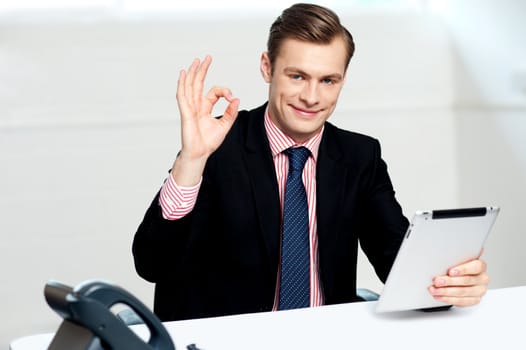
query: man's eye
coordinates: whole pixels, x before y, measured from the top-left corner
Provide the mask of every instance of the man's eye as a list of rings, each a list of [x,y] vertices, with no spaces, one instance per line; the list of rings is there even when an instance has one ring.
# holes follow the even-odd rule
[[[335,82],[331,79],[327,78],[328,79],[323,79],[322,81],[323,83],[329,85],[331,85]]]
[[[290,76],[292,80],[301,80],[304,78],[300,75],[296,74],[294,75],[292,75]]]

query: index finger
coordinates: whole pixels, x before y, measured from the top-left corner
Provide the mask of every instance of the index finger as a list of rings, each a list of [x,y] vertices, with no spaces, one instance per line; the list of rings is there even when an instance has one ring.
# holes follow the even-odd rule
[[[451,276],[474,275],[478,275],[486,271],[487,267],[485,261],[479,259],[475,259],[459,265],[453,267],[448,270],[448,275]]]
[[[211,105],[215,105],[216,102],[221,98],[225,98],[227,101],[232,102],[233,98],[231,90],[225,87],[215,86],[211,88],[206,96],[206,98]]]

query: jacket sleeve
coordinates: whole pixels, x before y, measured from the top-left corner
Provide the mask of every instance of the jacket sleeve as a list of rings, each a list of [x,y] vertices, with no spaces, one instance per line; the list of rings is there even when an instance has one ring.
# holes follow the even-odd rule
[[[370,175],[367,188],[365,194],[365,205],[363,226],[360,237],[360,244],[364,252],[373,266],[378,276],[383,283],[386,280],[409,224],[403,213],[400,205],[395,198],[395,193],[387,169],[387,165],[381,157],[380,143],[375,139],[374,146],[373,159],[370,168]]]
[[[190,226],[194,216],[192,212],[178,220],[168,220],[163,218],[161,208],[159,204],[159,192],[154,199],[147,210],[144,217],[135,234],[133,242],[132,249],[136,271],[143,278],[151,282],[157,282],[162,278],[168,274],[175,274],[184,256],[190,233]]]

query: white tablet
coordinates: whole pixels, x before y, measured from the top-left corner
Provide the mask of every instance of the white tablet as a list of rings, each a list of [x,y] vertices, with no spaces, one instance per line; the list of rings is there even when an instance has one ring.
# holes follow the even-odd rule
[[[478,208],[470,208],[428,211],[420,211],[416,212],[406,234],[379,299],[375,310],[380,312],[447,307],[448,305],[433,298],[428,291],[434,277],[446,274],[449,268],[464,262],[478,257],[499,211],[498,207],[482,207]]]

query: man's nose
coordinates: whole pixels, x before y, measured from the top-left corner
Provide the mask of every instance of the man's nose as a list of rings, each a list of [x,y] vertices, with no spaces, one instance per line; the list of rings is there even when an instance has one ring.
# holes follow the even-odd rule
[[[300,99],[308,106],[312,106],[317,104],[318,102],[318,97],[317,84],[315,83],[309,82],[304,85],[300,95]]]

